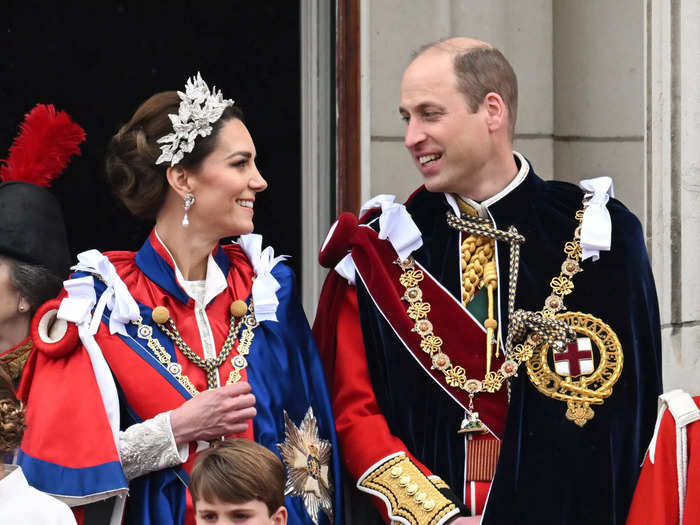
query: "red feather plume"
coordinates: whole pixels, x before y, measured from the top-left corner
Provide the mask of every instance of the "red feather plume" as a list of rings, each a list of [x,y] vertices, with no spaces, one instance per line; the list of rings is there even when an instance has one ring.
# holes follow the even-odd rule
[[[13,180],[27,182],[46,187],[50,185],[53,179],[65,169],[71,156],[80,154],[79,146],[85,139],[85,133],[82,127],[71,120],[70,116],[63,111],[56,111],[53,105],[38,104],[25,116],[25,120],[20,126],[20,133],[15,139],[10,149],[8,158],[0,161],[0,180],[7,182]]]

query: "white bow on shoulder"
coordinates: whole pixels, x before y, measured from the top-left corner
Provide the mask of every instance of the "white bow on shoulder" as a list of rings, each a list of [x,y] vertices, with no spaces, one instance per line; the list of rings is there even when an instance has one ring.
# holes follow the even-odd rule
[[[599,251],[609,251],[611,247],[611,221],[610,214],[606,206],[610,197],[614,197],[614,191],[612,178],[606,176],[580,181],[579,185],[586,193],[588,200],[584,203],[585,209],[582,223],[580,240],[582,251],[582,261],[591,258],[596,262],[599,258]]]
[[[246,234],[239,237],[239,244],[250,261],[255,272],[255,277],[252,287],[252,294],[255,316],[257,321],[277,321],[276,311],[279,304],[276,293],[280,289],[280,285],[271,273],[274,266],[279,262],[286,260],[289,256],[283,255],[275,257],[273,248],[269,246],[262,250],[262,236],[258,234]]]
[[[371,209],[380,207],[382,212],[379,218],[379,228],[378,238],[383,239],[388,239],[394,249],[400,258],[404,260],[423,245],[421,233],[404,205],[395,202],[395,196],[382,194],[375,197],[366,202],[362,207],[361,214]]]
[[[110,309],[109,327],[112,334],[116,333],[127,335],[125,325],[134,320],[138,319],[140,312],[138,305],[121,279],[109,259],[97,250],[92,249],[78,255],[78,264],[72,267],[72,270],[90,273],[99,277],[106,284],[106,288],[97,301],[94,289],[93,277],[87,277],[67,280],[64,285],[68,295],[62,302],[58,314],[59,318],[73,322],[79,325],[89,322],[89,332],[92,336],[97,333],[105,308]],[[93,306],[95,312],[90,316]]]

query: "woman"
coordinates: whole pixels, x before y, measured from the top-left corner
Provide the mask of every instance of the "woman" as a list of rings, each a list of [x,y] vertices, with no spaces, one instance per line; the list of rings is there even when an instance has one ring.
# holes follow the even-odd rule
[[[29,332],[32,316],[41,304],[57,295],[68,272],[70,259],[61,208],[55,198],[44,187],[65,168],[71,156],[80,152],[78,146],[85,138],[84,131],[64,112],[57,112],[51,105],[38,105],[25,116],[20,135],[16,138],[7,158],[0,167],[0,260],[0,362],[16,382],[33,347]]]
[[[28,399],[28,427],[19,460],[35,485],[79,505],[118,495],[112,520],[118,524],[127,488],[126,523],[192,523],[194,518],[191,499],[186,493],[187,475],[196,454],[212,440],[235,435],[252,439],[281,454],[289,474],[286,504],[292,523],[330,523],[340,501],[331,479],[339,470],[332,419],[320,362],[294,287],[293,274],[252,231],[255,196],[268,185],[255,167],[256,149],[238,109],[198,76],[188,80],[184,93],[164,92],[147,99],[112,139],[107,158],[107,174],[117,196],[137,216],[155,218],[155,227],[139,252],[81,253],[76,271],[57,300],[41,308],[58,310],[58,317],[70,322],[63,338],[42,346],[28,365],[22,392]],[[219,245],[219,238],[241,235],[237,244]]]
[[[69,508],[64,504],[54,498],[39,491],[28,485],[21,468],[15,465],[0,464],[0,523],[21,523],[27,525],[75,525],[76,522]],[[24,408],[16,397],[11,378],[4,367],[0,364],[0,455],[11,454],[19,445],[24,429]]]

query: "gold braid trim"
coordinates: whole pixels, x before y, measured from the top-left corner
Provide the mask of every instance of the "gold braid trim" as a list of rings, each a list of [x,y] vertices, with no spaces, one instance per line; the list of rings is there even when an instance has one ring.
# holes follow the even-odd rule
[[[429,478],[430,480],[436,488],[441,489],[450,489],[449,485],[443,480],[437,476]]]
[[[440,479],[432,480],[425,476],[405,454],[400,454],[392,457],[377,466],[358,481],[358,489],[373,493],[380,493],[390,505],[390,519],[401,517],[413,525],[437,525],[449,513],[457,509],[456,505],[440,492],[439,488],[445,488],[449,487]]]
[[[4,365],[13,380],[18,380],[32,350],[34,346],[32,341],[30,338],[27,342],[0,356],[0,364]]]
[[[492,239],[470,233],[462,243],[461,248],[461,259],[463,295],[462,299],[464,306],[468,305],[481,282],[484,272],[484,268],[489,262],[493,260],[494,250],[494,243]]]
[[[25,428],[24,422],[25,410],[22,402],[15,399],[10,398],[0,400],[0,452],[10,452],[20,446]]]
[[[487,237],[472,233],[466,236],[461,245],[461,257],[462,285],[463,291],[462,300],[465,307],[469,304],[481,283],[486,265],[494,259],[494,240]],[[477,216],[476,211],[468,204],[457,197],[457,202],[461,212],[468,215]]]

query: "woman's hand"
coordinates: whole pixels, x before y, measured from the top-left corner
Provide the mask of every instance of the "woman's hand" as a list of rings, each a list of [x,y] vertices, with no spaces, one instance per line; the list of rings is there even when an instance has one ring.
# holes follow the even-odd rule
[[[247,430],[249,420],[256,416],[255,398],[248,383],[240,382],[215,389],[204,391],[172,411],[170,420],[174,437],[177,445],[192,442],[199,440],[208,441],[227,435],[241,433]]]

